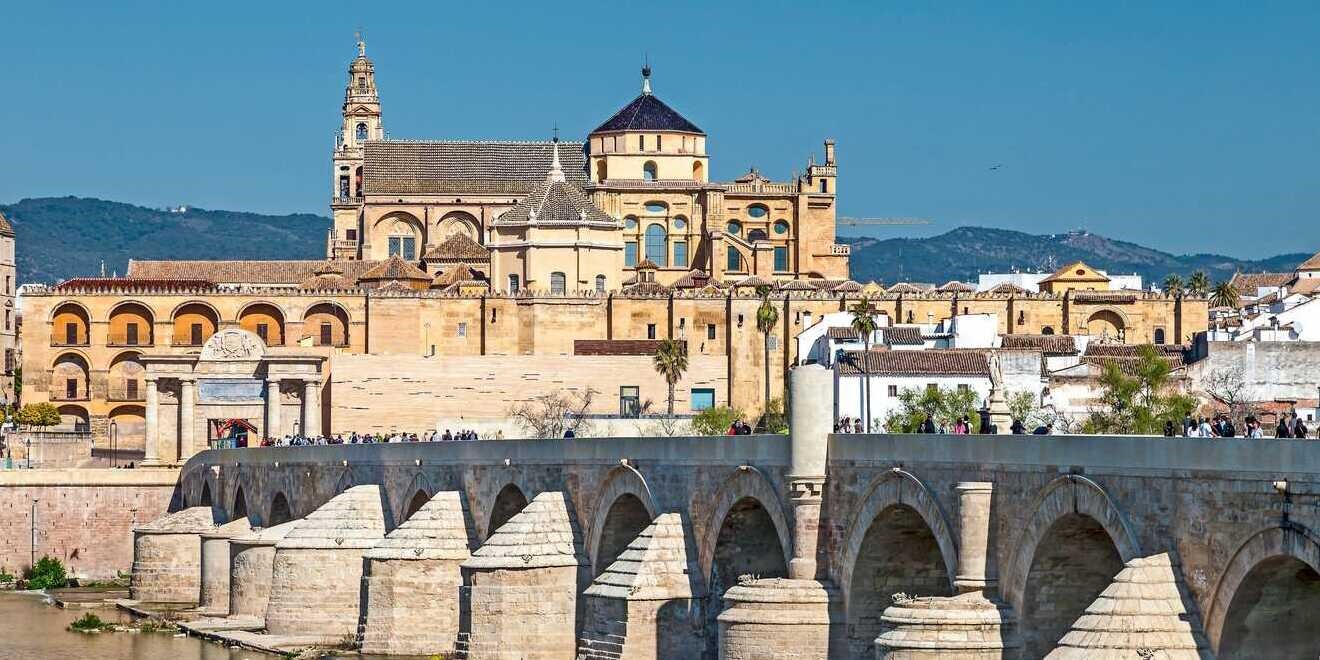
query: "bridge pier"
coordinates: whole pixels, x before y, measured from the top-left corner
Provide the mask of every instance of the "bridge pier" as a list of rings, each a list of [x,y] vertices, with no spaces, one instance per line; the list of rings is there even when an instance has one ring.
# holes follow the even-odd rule
[[[199,609],[210,616],[224,616],[228,614],[230,602],[231,538],[252,532],[248,519],[244,517],[225,524],[213,530],[201,534],[200,588]]]
[[[255,621],[258,627],[263,627],[269,601],[276,544],[286,536],[301,520],[296,520],[259,530],[233,538],[230,542],[229,618],[249,618]]]
[[[130,587],[130,597],[138,601],[152,603],[174,603],[197,604],[200,594],[201,550],[200,534],[215,529],[211,506],[197,506],[160,517],[134,530],[134,559]]]

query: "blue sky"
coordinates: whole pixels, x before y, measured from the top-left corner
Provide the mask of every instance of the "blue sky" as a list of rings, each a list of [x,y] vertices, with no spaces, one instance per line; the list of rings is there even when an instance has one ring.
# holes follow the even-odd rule
[[[370,3],[366,16],[353,3],[324,2],[12,3],[7,7],[0,130],[0,201],[71,193],[156,206],[179,203],[226,209],[327,214],[329,153],[356,27],[364,26],[392,138],[546,138],[556,122],[567,137],[579,138],[636,95],[641,54],[650,53],[656,93],[707,131],[714,178],[733,178],[753,164],[774,178],[789,177],[829,135],[839,142],[841,212],[858,216],[916,216],[934,220],[928,228],[877,228],[877,236],[926,235],[969,224],[1050,233],[1079,227],[1177,252],[1211,251],[1253,256],[1320,248],[1320,39],[1320,3],[1229,2],[979,3]]]

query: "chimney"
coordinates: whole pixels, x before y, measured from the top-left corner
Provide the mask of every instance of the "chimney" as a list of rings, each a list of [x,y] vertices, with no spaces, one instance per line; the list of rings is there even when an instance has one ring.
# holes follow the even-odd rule
[[[835,142],[832,138],[824,140],[825,156],[825,166],[833,166],[836,164],[835,157]]]

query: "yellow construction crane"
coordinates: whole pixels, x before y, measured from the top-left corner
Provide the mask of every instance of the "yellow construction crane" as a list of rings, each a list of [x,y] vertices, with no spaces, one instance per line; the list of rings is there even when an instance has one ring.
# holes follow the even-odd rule
[[[837,224],[849,226],[860,226],[864,225],[873,226],[907,226],[926,225],[931,224],[932,220],[921,218],[899,217],[878,217],[870,218],[840,217],[836,219]]]

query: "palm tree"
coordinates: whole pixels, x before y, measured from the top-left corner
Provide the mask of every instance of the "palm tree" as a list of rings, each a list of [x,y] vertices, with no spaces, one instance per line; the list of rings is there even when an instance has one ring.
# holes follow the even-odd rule
[[[1238,308],[1239,303],[1239,293],[1235,287],[1228,281],[1222,281],[1216,284],[1211,292],[1211,305],[1218,307]]]
[[[1163,288],[1166,295],[1179,295],[1183,292],[1185,285],[1182,277],[1176,274],[1168,274],[1163,281]]]
[[[1195,271],[1189,278],[1187,284],[1187,289],[1190,294],[1196,297],[1202,297],[1206,296],[1210,289],[1211,285],[1209,278],[1204,271]]]
[[[762,301],[756,312],[756,328],[763,334],[764,360],[764,393],[763,404],[764,410],[768,413],[770,396],[769,337],[779,320],[779,311],[771,302],[768,289],[762,296]],[[767,415],[762,414],[762,425],[764,425]]]
[[[860,337],[864,345],[864,355],[862,360],[863,380],[863,394],[862,413],[865,419],[865,430],[870,433],[871,417],[869,413],[869,385],[870,377],[867,359],[865,354],[869,352],[870,341],[877,327],[869,297],[863,296],[851,309],[852,316],[851,327]]]
[[[684,343],[673,339],[666,339],[661,341],[653,357],[653,364],[656,372],[666,379],[668,387],[668,414],[671,418],[674,414],[675,387],[688,367],[688,357]]]

